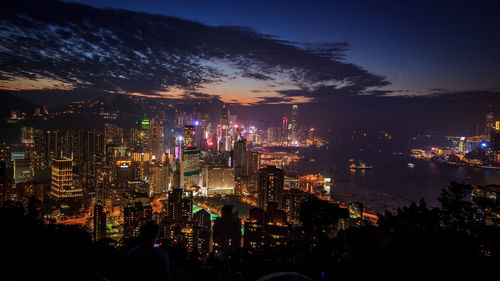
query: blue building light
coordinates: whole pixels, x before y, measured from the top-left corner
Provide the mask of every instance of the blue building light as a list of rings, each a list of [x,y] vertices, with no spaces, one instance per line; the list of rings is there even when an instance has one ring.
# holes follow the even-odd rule
[[[481,143],[481,147],[484,147],[482,148],[487,147],[487,143],[486,142],[482,142],[484,143]]]

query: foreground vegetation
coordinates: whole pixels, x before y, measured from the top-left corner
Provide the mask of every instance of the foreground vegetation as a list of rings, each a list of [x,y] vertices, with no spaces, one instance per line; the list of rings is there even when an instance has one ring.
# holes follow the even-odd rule
[[[309,221],[305,222],[302,235],[285,247],[261,249],[253,252],[246,249],[240,249],[224,259],[211,256],[204,260],[195,252],[188,254],[181,245],[163,245],[170,257],[173,280],[255,280],[264,275],[272,272],[287,271],[301,272],[315,280],[339,280],[343,278],[373,280],[457,278],[461,280],[467,278],[476,279],[496,274],[496,267],[500,262],[500,225],[498,218],[499,209],[496,202],[486,199],[470,200],[471,185],[451,183],[449,187],[441,192],[439,208],[429,208],[423,200],[398,210],[397,214],[381,214],[377,226],[364,226],[341,231],[333,238],[328,237],[323,230],[336,222],[336,217],[321,211],[321,207],[316,209],[317,214],[310,214]],[[50,224],[44,224],[40,219],[34,203],[24,208],[17,203],[6,201],[0,210],[0,251],[5,258],[3,263],[2,280],[116,280],[123,280],[124,262],[127,251],[136,245],[137,241],[125,241],[121,245],[110,239],[93,242],[89,233],[80,227]]]

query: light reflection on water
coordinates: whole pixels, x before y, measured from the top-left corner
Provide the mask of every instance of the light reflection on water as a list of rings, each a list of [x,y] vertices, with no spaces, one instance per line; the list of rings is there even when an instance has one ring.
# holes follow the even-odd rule
[[[361,201],[383,209],[385,204],[388,209],[407,204],[411,201],[417,201],[424,197],[428,204],[434,206],[438,205],[438,197],[442,188],[446,188],[450,181],[469,183],[473,185],[500,184],[500,170],[491,170],[469,167],[448,165],[409,157],[409,150],[385,148],[380,151],[378,147],[365,147],[363,151],[359,151],[359,146],[347,145],[337,145],[335,149],[303,149],[304,157],[303,162],[299,164],[300,169],[322,173],[335,179],[334,195],[338,198],[345,201]],[[370,170],[353,170],[348,168],[350,157],[375,167]],[[409,167],[408,163],[416,164],[414,168]],[[313,158],[317,161],[310,163],[309,158]],[[397,155],[400,150],[404,155]]]

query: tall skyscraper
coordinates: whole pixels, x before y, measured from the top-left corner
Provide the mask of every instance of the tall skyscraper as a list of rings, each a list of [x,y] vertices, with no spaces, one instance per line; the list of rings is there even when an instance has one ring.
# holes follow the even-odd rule
[[[219,151],[230,151],[231,149],[231,143],[229,133],[229,126],[230,114],[229,110],[224,103],[222,110],[222,112],[219,124],[217,128],[217,147]]]
[[[151,124],[149,119],[144,119],[136,122],[136,126],[137,126],[135,138],[135,143],[138,148],[142,149],[143,152],[148,151],[149,151],[150,147],[151,129]]]
[[[282,119],[281,137],[281,144],[283,144],[283,145],[288,143],[288,120],[285,113]]]
[[[234,145],[233,155],[233,159],[232,163],[235,170],[235,176],[240,176],[247,175],[246,162],[246,140],[242,139],[235,142]]]
[[[298,141],[298,123],[299,109],[298,105],[293,105],[292,108],[292,128],[291,133],[292,141],[294,142]]]
[[[164,142],[163,125],[160,121],[153,120],[151,127],[151,137],[150,141],[151,149],[152,154],[157,163],[162,161],[162,159],[164,151]]]
[[[491,136],[495,129],[495,126],[493,108],[491,104],[489,105],[488,106],[488,110],[486,116],[485,129],[485,133],[486,141],[489,142],[491,141]]]
[[[94,207],[94,217],[93,221],[94,233],[94,241],[97,241],[102,239],[106,237],[106,214],[102,205],[98,204],[97,203]]]
[[[81,188],[75,187],[73,181],[73,173],[72,160],[64,159],[52,159],[52,174],[51,193],[54,197],[61,198],[70,198],[79,197],[83,196],[83,192]]]
[[[271,202],[276,202],[278,206],[282,206],[282,197],[284,186],[284,171],[275,166],[269,165],[266,168],[259,169],[258,176],[258,207],[267,210],[267,205]]]
[[[187,149],[183,148],[182,151],[181,174],[182,172],[182,184],[181,188],[197,187],[201,185],[201,164],[200,160],[201,156],[201,151],[195,148]]]
[[[187,148],[191,148],[195,147],[195,126],[191,125],[186,125],[184,128],[184,147]]]

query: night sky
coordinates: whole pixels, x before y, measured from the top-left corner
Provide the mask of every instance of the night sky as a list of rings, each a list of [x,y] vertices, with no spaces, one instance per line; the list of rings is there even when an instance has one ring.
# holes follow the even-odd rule
[[[224,25],[247,26],[261,33],[268,34],[287,40],[305,43],[338,42],[346,42],[351,45],[344,60],[357,64],[370,71],[386,77],[392,84],[385,89],[398,90],[410,90],[414,94],[430,93],[434,89],[458,90],[499,89],[500,57],[500,6],[497,1],[413,1],[409,3],[405,1],[262,1],[163,1],[145,0],[140,2],[131,0],[82,0],[78,2],[98,7],[111,7],[179,17],[215,26]]]
[[[279,121],[283,113],[290,111],[290,104],[301,104],[304,123],[348,130],[362,126],[380,129],[435,131],[452,134],[471,134],[483,127],[487,104],[492,103],[498,117],[500,97],[500,5],[490,1],[416,1],[411,4],[405,1],[172,1],[87,0],[58,2],[22,0],[8,2],[0,12],[0,91],[54,106],[85,97],[100,97],[119,94],[175,99],[192,99],[229,103],[241,116],[266,118]]]

